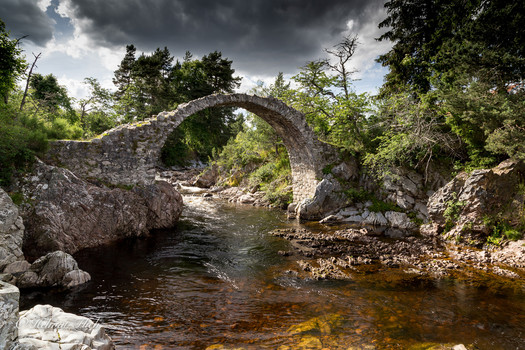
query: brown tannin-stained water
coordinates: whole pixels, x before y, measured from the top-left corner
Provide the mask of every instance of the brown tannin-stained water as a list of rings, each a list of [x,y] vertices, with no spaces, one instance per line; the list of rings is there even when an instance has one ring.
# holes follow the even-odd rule
[[[297,269],[295,261],[301,257],[282,257],[277,251],[290,249],[288,241],[268,235],[269,230],[297,225],[286,220],[282,212],[259,208],[232,205],[222,201],[186,196],[184,214],[176,228],[156,233],[150,238],[129,240],[101,248],[86,250],[75,255],[80,267],[91,274],[92,282],[72,292],[35,292],[22,295],[21,308],[26,309],[36,304],[49,304],[103,323],[119,349],[203,349],[214,344],[223,344],[228,348],[259,349],[296,349],[303,348],[348,349],[352,347],[368,349],[406,349],[416,344],[428,342],[474,344],[480,349],[525,349],[525,294],[522,288],[489,281],[417,280],[404,278],[403,274],[394,269],[376,274],[359,275],[351,282],[301,280],[286,270]]]

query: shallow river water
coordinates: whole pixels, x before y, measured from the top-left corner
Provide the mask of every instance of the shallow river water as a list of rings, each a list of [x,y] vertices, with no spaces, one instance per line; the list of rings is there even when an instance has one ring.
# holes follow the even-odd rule
[[[406,349],[417,344],[427,342],[475,344],[479,349],[525,349],[525,292],[498,283],[449,280],[405,280],[398,271],[360,276],[350,282],[337,282],[302,280],[285,271],[297,268],[294,257],[282,257],[277,251],[289,249],[288,242],[268,235],[268,231],[298,224],[288,222],[282,212],[245,206],[237,206],[220,201],[194,197],[185,197],[186,207],[177,228],[158,232],[148,239],[131,239],[105,247],[83,251],[75,256],[81,268],[89,272],[93,278],[90,283],[72,292],[34,293],[22,295],[21,308],[27,308],[39,303],[51,304],[103,323],[119,349],[203,349],[214,344],[224,344],[227,348],[262,349],[295,349],[307,344],[313,349],[321,345],[326,349]],[[322,324],[307,332],[293,332],[293,326],[315,324]]]

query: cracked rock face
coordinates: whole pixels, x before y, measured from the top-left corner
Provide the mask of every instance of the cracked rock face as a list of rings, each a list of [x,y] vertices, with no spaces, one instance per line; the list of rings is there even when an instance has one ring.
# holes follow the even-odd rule
[[[80,178],[68,170],[52,166],[39,162],[35,167],[32,175],[21,185],[24,196],[30,204],[23,205],[22,215],[26,224],[26,229],[23,248],[26,255],[34,259],[45,253],[59,250],[72,254],[82,249],[101,245],[127,237],[147,235],[150,229],[171,227],[175,224],[182,210],[182,197],[172,186],[164,182],[134,188],[129,190],[96,185]]]
[[[23,254],[21,249],[24,230],[24,226],[17,207],[6,192],[0,189],[0,271],[4,270],[5,267],[10,264],[23,259]]]
[[[447,235],[451,236],[461,235],[466,231],[479,233],[486,236],[489,232],[484,219],[497,216],[507,220],[513,226],[519,218],[520,204],[524,202],[523,194],[518,189],[519,184],[525,179],[525,163],[512,160],[506,160],[494,168],[474,170],[470,174],[461,173],[432,195],[428,202],[428,212],[434,226],[426,227],[426,234],[438,234],[443,230],[447,220],[446,210],[451,206],[458,208],[452,223],[453,227]]]

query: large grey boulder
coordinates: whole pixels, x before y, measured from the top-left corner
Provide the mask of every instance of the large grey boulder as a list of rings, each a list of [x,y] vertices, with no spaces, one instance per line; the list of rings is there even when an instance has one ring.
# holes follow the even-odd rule
[[[214,163],[212,166],[199,175],[193,183],[193,187],[194,186],[202,188],[209,188],[215,185],[219,176],[218,166]]]
[[[47,165],[38,161],[32,173],[22,181],[21,187],[25,197],[32,204],[23,206],[21,211],[26,227],[24,242],[24,253],[31,258],[39,257],[44,253],[60,250],[71,254],[81,249],[101,245],[127,237],[147,235],[151,229],[172,227],[176,222],[182,210],[182,197],[172,186],[164,182],[127,189],[109,188],[101,184],[95,184],[80,178],[67,169]]]
[[[19,296],[20,296],[18,288],[10,284],[0,281],[0,349],[9,349],[15,342],[17,335],[18,312],[19,308]]]
[[[378,212],[371,212],[363,222],[363,224],[367,225],[380,226],[386,226],[388,225],[388,221],[382,213]]]
[[[391,211],[387,211],[384,215],[388,222],[391,227],[403,229],[414,229],[416,226],[410,219],[406,213]]]
[[[473,170],[470,174],[464,172],[459,174],[430,197],[427,204],[428,214],[433,224],[424,226],[421,233],[432,235],[440,233],[446,228],[448,229],[447,236],[452,237],[466,233],[474,233],[484,235],[490,234],[490,227],[486,224],[492,219],[504,220],[511,226],[516,226],[520,224],[520,215],[515,215],[521,211],[525,198],[524,193],[520,193],[520,187],[525,179],[525,163],[509,159],[490,169]]]
[[[23,345],[31,346],[35,349],[68,349],[91,350],[110,350],[115,349],[114,343],[105,332],[103,327],[87,318],[69,313],[50,305],[37,305],[29,310],[20,312],[19,326],[18,331],[18,342]]]
[[[44,287],[64,287],[71,288],[87,282],[91,279],[90,275],[86,272],[79,269],[76,261],[71,255],[61,251],[55,251],[39,258],[30,266],[29,270],[23,273],[17,280],[17,285],[21,288]]]
[[[329,175],[317,185],[313,198],[308,198],[302,201],[298,206],[296,210],[299,218],[307,220],[315,220],[323,218],[327,213],[343,206],[345,202],[345,199],[341,192],[341,187],[339,183]]]
[[[0,188],[0,272],[3,271],[6,266],[14,262],[24,259],[22,251],[22,243],[24,231],[24,226],[17,207],[6,192]]]

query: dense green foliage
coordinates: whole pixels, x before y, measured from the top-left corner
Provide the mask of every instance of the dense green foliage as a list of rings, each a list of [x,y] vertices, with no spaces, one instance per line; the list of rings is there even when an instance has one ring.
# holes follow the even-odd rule
[[[366,155],[366,163],[379,172],[386,166],[402,163],[421,167],[433,158],[444,160],[470,168],[490,166],[508,157],[524,159],[525,91],[523,78],[525,74],[525,26],[525,3],[495,0],[485,1],[478,0],[402,1],[394,0],[386,3],[388,17],[379,25],[389,29],[380,39],[393,41],[394,45],[389,52],[379,57],[378,61],[390,69],[380,94],[380,109],[374,126],[380,132],[375,141],[377,148]]]
[[[128,45],[126,54],[115,74],[113,81],[117,88],[115,95],[116,107],[122,117],[127,121],[142,120],[161,111],[174,109],[178,104],[215,93],[229,93],[239,86],[240,78],[234,77],[234,71],[231,67],[232,61],[223,58],[221,53],[217,51],[204,56],[200,60],[196,59],[188,52],[182,62],[174,60],[167,48],[155,50],[151,55],[142,54],[136,59],[136,48],[132,45]],[[197,113],[186,120],[169,138],[162,152],[162,160],[167,165],[181,164],[190,159],[199,158],[207,161],[214,148],[220,148],[235,134],[232,126],[236,120],[231,108],[216,108]]]
[[[22,75],[25,70],[27,65],[25,59],[22,54],[22,51],[19,46],[19,40],[11,39],[3,21],[0,18],[0,97],[6,105],[7,104],[10,91],[14,89],[18,78]]]

